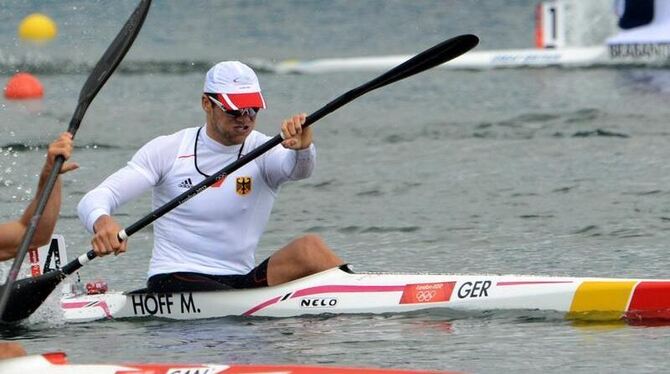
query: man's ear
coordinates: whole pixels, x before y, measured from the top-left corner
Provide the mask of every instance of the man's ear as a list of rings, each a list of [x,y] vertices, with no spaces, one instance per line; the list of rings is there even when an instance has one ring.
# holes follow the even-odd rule
[[[203,94],[201,98],[201,103],[203,110],[207,111],[211,110],[211,102],[207,97],[207,96]]]

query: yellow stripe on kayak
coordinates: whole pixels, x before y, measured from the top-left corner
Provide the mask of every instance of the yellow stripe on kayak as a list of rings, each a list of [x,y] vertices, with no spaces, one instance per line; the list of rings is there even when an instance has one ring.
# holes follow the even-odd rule
[[[637,282],[633,281],[601,282],[603,281],[585,281],[578,287],[573,298],[568,318],[577,319],[600,320],[611,320],[620,319],[626,310],[633,288]]]

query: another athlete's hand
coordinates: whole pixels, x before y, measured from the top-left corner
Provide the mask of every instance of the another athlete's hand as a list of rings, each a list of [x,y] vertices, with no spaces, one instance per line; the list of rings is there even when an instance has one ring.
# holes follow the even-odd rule
[[[43,174],[48,176],[53,168],[54,167],[57,156],[61,155],[67,160],[71,157],[73,146],[72,134],[65,132],[60,134],[58,139],[51,143],[48,148],[47,157],[43,170]],[[76,163],[64,162],[59,172],[61,174],[77,169],[79,167]]]

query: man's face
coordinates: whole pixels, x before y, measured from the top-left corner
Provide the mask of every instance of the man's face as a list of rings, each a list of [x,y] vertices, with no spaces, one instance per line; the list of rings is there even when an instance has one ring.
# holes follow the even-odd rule
[[[203,107],[207,114],[207,122],[211,127],[212,133],[207,133],[219,142],[225,145],[231,145],[242,144],[244,140],[251,132],[255,126],[255,121],[258,110],[250,109],[244,109],[240,111],[226,111],[223,106],[213,101],[211,97],[203,94]]]

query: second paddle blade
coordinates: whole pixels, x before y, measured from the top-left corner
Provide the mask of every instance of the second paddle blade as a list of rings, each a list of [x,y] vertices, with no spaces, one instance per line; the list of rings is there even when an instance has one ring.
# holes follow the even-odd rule
[[[30,316],[46,299],[56,287],[66,276],[59,269],[33,278],[26,278],[15,282],[12,287],[6,308],[1,318],[2,322],[14,322],[22,320]],[[1,286],[3,291],[5,286]]]

